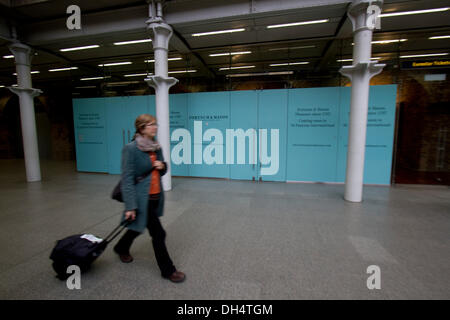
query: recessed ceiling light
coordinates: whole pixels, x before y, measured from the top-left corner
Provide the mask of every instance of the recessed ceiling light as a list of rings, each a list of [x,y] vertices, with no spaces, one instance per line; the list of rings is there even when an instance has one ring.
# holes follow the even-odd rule
[[[351,62],[354,60],[352,59],[338,59],[337,62]],[[373,60],[378,60],[382,58],[380,57],[373,57],[369,59]]]
[[[381,40],[371,41],[371,44],[383,44],[398,43],[407,41],[407,39],[394,39],[390,40]],[[356,45],[355,44],[353,41],[352,46]]]
[[[255,65],[250,65],[248,66],[241,66],[229,67],[225,67],[219,68],[219,71],[229,70],[238,69],[253,68],[255,68]]]
[[[395,43],[404,42],[408,40],[406,39],[395,39],[391,40],[380,40],[370,42],[373,44],[384,44]]]
[[[79,79],[82,81],[91,80],[97,80],[101,79],[110,78],[110,76],[107,76],[103,77],[95,77],[83,78]]]
[[[29,73],[34,74],[38,74],[41,72],[39,71],[32,71]],[[13,75],[17,76],[17,73],[13,73]]]
[[[66,71],[71,70],[75,70],[79,68],[77,67],[67,67],[67,68],[51,69],[47,70],[50,72]]]
[[[172,58],[168,58],[168,61],[175,61],[182,60],[182,58],[180,57],[174,57]],[[156,61],[153,59],[149,59],[151,60],[144,60],[144,62],[149,63],[153,63]]]
[[[271,25],[267,26],[268,29],[286,27],[297,26],[313,24],[325,23],[329,22],[329,19],[321,19],[323,20],[318,20],[308,21],[298,22],[283,24]]]
[[[141,40],[124,41],[122,42],[115,42],[114,45],[128,45],[130,44],[145,43],[153,41],[150,39],[143,39]]]
[[[258,76],[264,76],[283,75],[287,75],[295,73],[292,71],[283,71],[281,72],[272,72],[258,73],[254,73],[236,74],[229,74],[225,76],[227,77],[239,77]]]
[[[428,38],[432,40],[439,39],[449,39],[450,37],[450,35],[445,35],[443,36],[433,36]]]
[[[123,76],[126,77],[134,77],[141,76],[145,76],[154,75],[151,73],[140,73],[138,74],[128,74]]]
[[[88,49],[97,48],[100,46],[98,45],[90,45],[86,46],[76,47],[60,49],[60,51],[64,52],[71,51],[83,50]]]
[[[423,10],[407,11],[401,12],[383,13],[378,16],[381,18],[386,17],[390,17],[408,15],[423,14],[430,13],[441,12],[446,11],[450,9],[450,7],[443,7],[445,8],[427,9]]]
[[[186,73],[193,73],[198,71],[194,69],[190,70],[186,70],[172,71],[168,71],[168,74]]]
[[[232,33],[245,31],[245,28],[240,28],[236,29],[231,29],[215,31],[208,32],[196,33],[192,34],[192,36],[196,37],[200,36],[204,36],[221,34]]]
[[[270,64],[271,67],[282,66],[299,65],[305,65],[310,63],[308,62],[293,62],[289,63],[282,63],[274,64]]]
[[[448,53],[435,53],[431,54],[425,54],[409,55],[405,55],[399,57],[401,58],[414,58],[423,57],[427,57],[442,56],[450,54]]]
[[[250,51],[243,51],[239,52],[234,52],[220,53],[210,54],[208,55],[212,57],[221,56],[225,56],[236,55],[249,54],[253,53]]]
[[[126,62],[118,62],[112,63],[100,64],[97,66],[104,67],[111,66],[126,65],[132,64],[133,63],[128,61]]]

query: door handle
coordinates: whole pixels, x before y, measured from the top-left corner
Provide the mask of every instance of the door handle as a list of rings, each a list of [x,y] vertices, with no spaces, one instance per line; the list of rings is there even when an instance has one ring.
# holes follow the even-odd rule
[[[128,130],[128,144],[130,141],[130,130]]]
[[[123,147],[125,144],[125,131],[123,128],[122,132],[123,138]]]

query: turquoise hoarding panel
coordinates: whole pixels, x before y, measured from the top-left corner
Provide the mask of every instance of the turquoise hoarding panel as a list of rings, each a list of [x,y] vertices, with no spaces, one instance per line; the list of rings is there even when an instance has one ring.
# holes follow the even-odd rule
[[[258,174],[258,179],[265,181],[286,181],[286,164],[287,142],[287,131],[288,93],[288,89],[279,89],[275,90],[262,90],[258,92],[258,127],[259,131],[258,152],[259,165]],[[272,144],[272,136],[279,146]],[[278,139],[276,139],[276,130],[278,130]],[[262,140],[265,135],[267,143]],[[269,161],[264,161],[265,156]],[[266,131],[260,132],[261,129]]]
[[[257,180],[258,156],[258,132],[257,128],[258,122],[257,112],[258,106],[258,91],[236,91],[230,93],[230,128],[237,136],[233,138],[233,163],[230,167],[230,179],[251,180]],[[242,145],[238,151],[238,144]],[[243,131],[238,131],[240,129]]]
[[[364,184],[390,184],[393,149],[395,118],[397,86],[395,85],[370,86],[369,97],[369,105],[367,126],[365,158],[364,179]],[[348,141],[348,127],[351,96],[351,87],[341,88],[341,115],[339,141],[340,141],[338,155],[338,182],[345,182],[345,177]]]
[[[169,96],[170,122],[170,132],[171,138],[173,132],[178,129],[187,129],[188,127],[187,94],[173,94]],[[173,161],[174,157],[171,156],[171,172],[173,176],[189,176],[189,165],[184,163],[178,164],[174,164]],[[181,137],[175,141],[171,141],[171,152],[173,151],[174,147],[181,143],[183,138]],[[179,155],[175,155],[175,157],[184,157],[184,152],[188,151],[183,149],[179,153]],[[191,147],[191,141],[187,144]]]
[[[178,128],[186,128],[190,136],[191,155],[188,164],[172,165],[172,175],[242,179],[260,179],[270,181],[299,181],[344,182],[348,134],[348,120],[351,87],[226,92],[210,92],[170,95],[170,111],[171,133]],[[120,173],[121,148],[133,138],[134,130],[134,118],[143,113],[155,114],[155,95],[143,96],[79,99],[73,99],[77,165],[79,171]],[[397,85],[370,87],[365,172],[364,183],[375,184],[389,184],[391,172]],[[245,138],[245,155],[244,164],[237,164],[238,151],[235,142],[233,164],[227,164],[226,129],[232,130],[243,129],[243,133],[249,129],[255,129],[256,153],[256,167],[250,163],[249,148],[249,138]],[[266,157],[270,158],[273,147],[271,141],[271,131],[278,128],[278,168],[275,174],[261,175],[260,169],[270,169],[274,161],[269,165],[260,162],[262,155],[262,138],[260,129],[266,129]],[[171,141],[171,149],[177,146],[177,142]],[[197,137],[194,128],[194,121],[197,121]],[[195,157],[196,149],[200,153]]]
[[[332,87],[330,88],[316,88],[294,89],[289,90],[288,133],[287,162],[287,181],[305,181],[336,182],[336,168],[338,125],[339,117],[339,87]]]
[[[133,138],[136,131],[135,126],[135,121],[138,116],[144,114],[150,114],[149,105],[149,96],[128,96],[126,97],[120,97],[123,98],[124,112],[126,123],[125,127],[127,132],[126,139],[127,139],[127,143],[131,142]]]
[[[348,137],[348,127],[350,107],[351,95],[351,87],[340,87],[340,95],[339,99],[340,111],[338,142],[338,149],[336,165],[336,182],[340,183],[345,182],[346,162],[347,155]]]
[[[205,177],[229,178],[229,167],[226,163],[225,140],[226,129],[230,127],[230,92],[203,92],[199,93],[193,93],[188,95],[188,129],[191,133],[192,145],[191,154],[192,158],[189,172],[190,176]],[[210,165],[207,162],[208,155],[215,160]],[[205,139],[208,134],[211,134],[210,139]]]
[[[124,97],[108,97],[103,99],[107,116],[107,125],[108,157],[108,172],[111,174],[121,174],[121,152],[123,147],[127,142],[127,137],[126,126],[128,126],[127,120],[124,116]]]
[[[149,114],[150,114],[156,117],[156,104],[155,95],[147,95],[148,102],[149,108]],[[170,95],[169,96],[170,98]]]
[[[102,98],[91,98],[89,99],[73,99],[73,107],[74,121],[77,168],[78,171],[96,172],[108,172],[108,166],[106,128],[106,115],[104,103]]]
[[[148,100],[148,96],[126,96],[122,97],[111,97],[103,98],[104,103],[107,116],[108,157],[108,172],[111,174],[121,174],[121,153],[124,145],[132,141],[135,131],[135,121],[138,116],[145,113],[149,113]]]

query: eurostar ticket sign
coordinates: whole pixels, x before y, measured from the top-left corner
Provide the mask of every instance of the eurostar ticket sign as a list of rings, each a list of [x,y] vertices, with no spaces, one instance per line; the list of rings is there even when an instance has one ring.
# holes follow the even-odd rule
[[[441,68],[446,68],[450,67],[450,60],[446,59],[448,60],[442,60],[422,61],[406,61],[401,64],[402,69],[429,69],[434,68],[432,69]]]

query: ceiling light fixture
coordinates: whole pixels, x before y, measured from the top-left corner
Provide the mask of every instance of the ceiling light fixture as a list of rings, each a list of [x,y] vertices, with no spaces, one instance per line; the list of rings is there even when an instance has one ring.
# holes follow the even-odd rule
[[[92,80],[96,80],[110,78],[110,76],[105,76],[107,77],[96,77],[82,78],[79,80],[83,81]]]
[[[8,59],[14,58],[14,55],[7,55],[3,56],[3,58]]]
[[[370,42],[373,44],[384,44],[395,43],[404,42],[408,40],[406,39],[396,39],[392,40],[380,40]]]
[[[292,62],[290,63],[284,63],[272,64],[268,65],[272,67],[280,66],[284,66],[299,65],[305,65],[310,63],[308,62]]]
[[[240,52],[235,52],[221,53],[209,54],[210,57],[224,56],[237,55],[246,54],[250,54],[253,52],[249,51],[242,51]]]
[[[394,39],[390,40],[381,40],[371,41],[371,44],[383,44],[398,43],[407,41],[407,39]],[[353,41],[352,46],[356,45],[355,44]]]
[[[169,71],[168,74],[184,73],[193,73],[198,71],[194,69],[190,70],[185,70],[173,71]]]
[[[191,35],[195,37],[204,36],[213,35],[231,33],[240,32],[245,31],[245,28],[240,28],[236,29],[231,29],[215,31],[208,32],[196,33],[195,33]]]
[[[168,58],[168,61],[175,61],[182,60],[182,58],[180,57],[174,57],[172,58]],[[144,62],[149,63],[153,63],[156,61],[153,59],[149,59],[151,60],[144,60]]]
[[[104,67],[112,66],[127,65],[131,64],[133,63],[128,61],[126,62],[118,62],[112,63],[100,64],[97,66]]]
[[[77,67],[67,67],[67,68],[51,69],[47,70],[50,72],[66,71],[71,70],[75,70],[79,68]]]
[[[414,58],[427,57],[442,56],[450,54],[448,53],[434,53],[432,54],[425,54],[409,55],[405,55],[399,57],[401,58]]]
[[[238,69],[255,68],[255,65],[251,65],[247,66],[243,66],[229,67],[225,67],[219,68],[219,71],[230,70]]]
[[[130,44],[145,43],[153,41],[150,39],[143,39],[141,40],[124,41],[122,42],[115,42],[112,44],[117,45],[128,45]]]
[[[225,76],[227,77],[239,77],[258,76],[264,76],[283,75],[289,75],[295,73],[292,71],[284,71],[280,72],[274,72],[256,73],[237,74],[229,74]]]
[[[98,45],[90,45],[86,46],[76,47],[60,49],[60,51],[65,52],[72,51],[83,50],[88,49],[97,48],[100,46]]]
[[[32,71],[29,73],[34,74],[38,74],[41,72],[39,71]],[[13,73],[13,75],[17,76],[17,73]]]
[[[353,59],[338,59],[337,62],[353,62]],[[369,59],[373,60],[378,60],[382,58],[380,57],[373,57]]]
[[[446,7],[442,8],[430,9],[421,10],[409,11],[399,12],[387,13],[383,13],[379,15],[380,18],[389,17],[399,16],[408,15],[423,14],[430,13],[441,12],[446,11],[450,9],[450,7]]]
[[[450,37],[450,35],[445,35],[443,36],[434,36],[427,38],[431,40],[442,39],[449,39]]]
[[[154,74],[152,73],[140,73],[138,74],[128,74],[123,76],[126,77],[130,77],[145,76],[149,76]]]
[[[268,29],[285,27],[298,26],[304,25],[315,24],[325,23],[329,22],[329,19],[323,19],[321,20],[317,20],[300,22],[290,23],[284,24],[270,25],[266,27]]]

